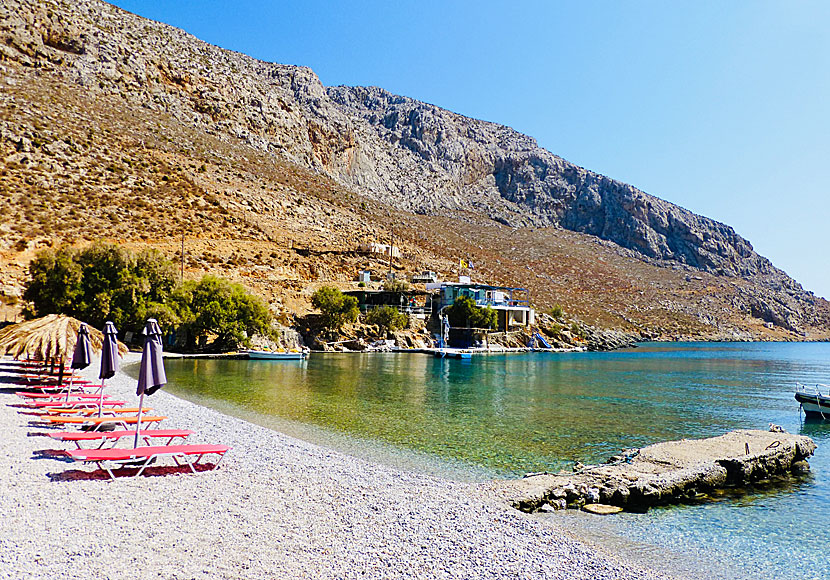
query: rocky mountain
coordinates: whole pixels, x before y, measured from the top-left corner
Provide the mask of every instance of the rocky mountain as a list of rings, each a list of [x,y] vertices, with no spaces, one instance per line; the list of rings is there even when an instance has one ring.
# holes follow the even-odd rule
[[[379,214],[350,215],[353,208],[315,208],[319,228],[336,237],[350,227],[348,238],[382,230],[398,219],[398,231],[411,231],[412,251],[423,259],[423,249],[432,245],[434,256],[452,260],[446,244],[433,244],[411,220],[454,218],[465,227],[546,232],[538,235],[580,241],[583,234],[606,241],[602,253],[676,272],[680,285],[696,280],[726,280],[734,288],[717,299],[739,317],[796,334],[829,326],[827,302],[818,299],[756,252],[731,227],[693,213],[620,182],[576,166],[539,147],[533,138],[497,124],[473,119],[374,87],[325,87],[309,68],[267,63],[204,43],[181,30],[136,16],[97,0],[5,0],[0,7],[0,55],[7,83],[6,104],[21,107],[4,116],[0,133],[9,175],[27,183],[23,172],[42,166],[32,160],[45,154],[38,144],[48,132],[50,145],[72,159],[79,139],[66,143],[68,127],[101,103],[109,103],[99,122],[120,127],[121,135],[108,135],[112,144],[129,136],[140,166],[149,149],[182,156],[206,171],[189,176],[177,190],[220,192],[220,207],[233,216],[242,197],[259,217],[246,220],[262,232],[276,226],[261,222],[292,201],[290,191],[307,193],[311,182],[325,183],[323,190],[358,194],[356,204],[378,206]],[[228,162],[215,157],[224,146],[253,165],[245,175],[237,171],[235,186],[216,172]],[[37,88],[56,95],[65,90],[77,109],[73,119],[61,116],[61,103],[51,103]],[[135,163],[116,159],[123,175],[146,188],[151,176],[138,177]],[[717,319],[700,304],[687,315],[698,320]],[[619,314],[624,325],[645,328],[630,312]],[[96,152],[95,164],[113,165],[114,154]],[[180,223],[187,222],[190,205],[178,207]],[[259,183],[265,168],[282,176]],[[77,170],[65,163],[60,169],[70,178]],[[24,114],[35,108],[42,113],[38,120]],[[467,248],[465,252],[487,254],[488,248]],[[279,227],[299,230],[286,218]],[[286,184],[285,174],[304,176]],[[271,190],[279,178],[285,191]]]

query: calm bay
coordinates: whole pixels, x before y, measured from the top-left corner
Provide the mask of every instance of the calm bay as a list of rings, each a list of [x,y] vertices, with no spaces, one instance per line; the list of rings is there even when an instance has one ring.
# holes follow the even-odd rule
[[[731,491],[711,500],[602,519],[572,512],[547,516],[565,518],[595,540],[632,558],[665,568],[667,555],[674,561],[668,567],[691,577],[772,578],[808,579],[830,576],[830,561],[822,554],[830,541],[830,531],[824,524],[830,515],[830,423],[805,422],[793,397],[794,383],[830,382],[830,344],[820,343],[646,343],[635,349],[605,353],[537,353],[479,356],[470,361],[436,359],[425,355],[402,353],[348,355],[315,353],[305,362],[187,359],[166,361],[170,391],[182,397],[333,448],[410,468],[437,472],[450,477],[474,480],[516,477],[528,472],[567,470],[573,462],[599,463],[620,450],[666,440],[715,436],[736,428],[766,429],[771,422],[813,438],[818,446],[810,475],[778,487]]]

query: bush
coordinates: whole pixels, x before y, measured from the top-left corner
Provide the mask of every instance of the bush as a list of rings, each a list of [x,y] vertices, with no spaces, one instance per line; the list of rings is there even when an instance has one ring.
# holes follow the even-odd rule
[[[400,312],[395,308],[391,306],[383,306],[368,311],[365,316],[365,323],[379,326],[385,332],[402,329],[408,327],[409,323],[409,317],[405,314]]]
[[[474,300],[467,296],[460,296],[455,301],[453,305],[445,309],[445,313],[448,317],[451,326],[456,327],[481,328],[486,328],[493,329],[497,327],[497,313],[490,307],[483,308],[476,305]]]
[[[112,320],[119,330],[139,330],[150,313],[165,313],[164,304],[175,284],[175,270],[173,265],[156,250],[145,250],[136,255],[115,245],[96,243],[81,250],[74,250],[65,246],[55,250],[46,250],[37,254],[29,268],[31,278],[24,291],[23,298],[33,303],[27,314],[39,316],[53,313],[70,315],[102,329],[105,321]],[[167,315],[158,320],[163,326],[176,322],[175,316]]]
[[[334,330],[339,330],[345,323],[353,323],[358,319],[359,313],[358,302],[356,298],[351,296],[345,296],[339,289],[329,286],[325,286],[320,288],[313,294],[311,299],[312,305],[321,312],[324,326],[329,329]]]
[[[249,345],[249,337],[254,334],[272,336],[271,315],[263,300],[248,293],[242,286],[212,275],[207,275],[198,281],[188,281],[173,292],[168,314],[181,320],[181,328],[188,333],[188,338],[190,343],[205,339],[210,335],[216,335],[214,345],[222,349],[233,349],[243,345]]]
[[[409,289],[409,284],[404,280],[388,280],[383,282],[383,290],[389,292],[407,292]]]
[[[550,314],[554,319],[558,320],[562,319],[564,315],[564,311],[561,305],[557,304],[551,308]]]

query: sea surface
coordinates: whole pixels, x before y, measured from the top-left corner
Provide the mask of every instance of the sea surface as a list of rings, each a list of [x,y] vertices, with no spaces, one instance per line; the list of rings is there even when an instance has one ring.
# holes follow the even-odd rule
[[[312,354],[307,361],[167,360],[168,390],[180,396],[311,441],[375,460],[467,480],[517,477],[529,472],[568,470],[574,461],[597,464],[621,450],[666,440],[715,436],[736,428],[767,429],[770,422],[813,438],[818,445],[808,477],[794,478],[781,487],[731,490],[709,501],[605,518],[572,511],[541,516],[566,520],[591,540],[630,559],[693,578],[776,578],[798,580],[830,577],[830,423],[806,422],[793,396],[795,383],[830,383],[830,343],[646,343],[637,348],[607,353],[536,353],[475,356],[472,361],[437,359],[421,354]]]

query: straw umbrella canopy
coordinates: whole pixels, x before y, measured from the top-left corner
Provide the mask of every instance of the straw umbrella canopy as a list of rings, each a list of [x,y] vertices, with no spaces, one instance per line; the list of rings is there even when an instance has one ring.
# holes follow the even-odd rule
[[[78,335],[82,322],[66,315],[51,314],[44,317],[8,326],[0,332],[0,354],[7,354],[17,358],[23,355],[39,360],[60,359],[70,357],[74,351]],[[89,336],[91,348],[94,353],[100,352],[103,344],[103,333],[93,328],[89,328]],[[118,342],[118,350],[122,355],[128,352],[126,345]]]

